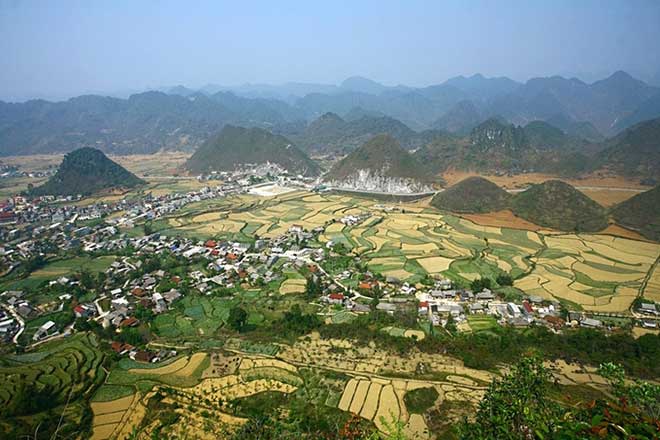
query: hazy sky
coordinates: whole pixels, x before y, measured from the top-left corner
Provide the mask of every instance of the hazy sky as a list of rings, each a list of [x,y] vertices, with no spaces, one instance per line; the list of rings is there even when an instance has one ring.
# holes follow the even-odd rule
[[[440,1],[337,1],[168,1],[90,1],[40,1],[0,0],[0,99],[20,99],[36,96],[55,98],[89,92],[115,92],[181,84],[195,88],[205,84],[280,83],[289,81],[336,83],[351,75],[362,75],[387,84],[429,85],[456,75],[480,72],[489,76],[505,75],[520,80],[553,74],[576,75],[590,81],[622,68],[640,77],[660,72],[660,0]]]

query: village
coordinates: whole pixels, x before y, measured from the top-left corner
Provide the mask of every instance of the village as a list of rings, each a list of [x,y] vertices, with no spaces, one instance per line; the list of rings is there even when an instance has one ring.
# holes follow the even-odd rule
[[[557,333],[567,326],[610,329],[617,328],[617,320],[605,322],[586,313],[567,310],[558,303],[529,295],[517,302],[505,300],[487,287],[475,289],[458,286],[449,279],[438,276],[429,277],[422,283],[413,284],[373,272],[361,264],[360,257],[351,255],[331,241],[323,243],[317,238],[334,222],[355,227],[369,215],[348,215],[328,221],[326,225],[309,231],[301,225],[292,225],[285,234],[272,238],[259,238],[249,242],[208,239],[204,241],[168,236],[159,233],[128,235],[125,230],[169,214],[191,203],[220,198],[263,186],[264,173],[246,176],[244,172],[234,180],[222,174],[223,185],[182,194],[153,197],[149,194],[141,198],[86,206],[64,205],[65,200],[44,198],[29,201],[16,196],[3,204],[3,212],[10,212],[14,219],[0,228],[4,244],[0,249],[0,259],[7,275],[50,254],[89,255],[96,259],[116,256],[97,278],[89,281],[90,274],[80,273],[51,280],[38,292],[33,289],[13,289],[0,292],[0,339],[24,348],[50,340],[65,337],[80,329],[89,329],[89,323],[104,329],[114,351],[140,361],[154,362],[173,354],[166,350],[148,350],[122,337],[141,324],[169,311],[186,295],[221,295],[231,297],[246,289],[265,289],[267,285],[288,283],[328,323],[342,322],[360,314],[379,312],[395,316],[403,311],[416,313],[419,328],[466,332],[483,316],[500,326],[544,326]],[[659,312],[655,304],[643,302],[634,310],[638,325],[654,329]],[[172,273],[154,260],[176,259],[178,271]],[[275,181],[287,186],[293,183],[271,175],[272,169],[267,169],[267,185]],[[391,212],[399,208],[381,204],[376,209]],[[345,268],[329,262],[352,260]],[[268,292],[268,296],[286,295],[277,290]],[[80,221],[102,219],[81,227]],[[214,181],[215,174],[199,178]],[[122,215],[105,218],[110,212]],[[297,274],[295,280],[289,280],[291,273]],[[420,331],[413,337],[424,337]]]

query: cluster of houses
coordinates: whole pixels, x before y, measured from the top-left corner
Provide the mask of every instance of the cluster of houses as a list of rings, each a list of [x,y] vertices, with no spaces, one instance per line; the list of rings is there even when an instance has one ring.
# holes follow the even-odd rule
[[[177,351],[173,350],[163,349],[156,351],[140,349],[130,344],[117,341],[113,341],[110,345],[111,350],[120,356],[126,356],[135,361],[146,363],[154,363],[177,355]]]

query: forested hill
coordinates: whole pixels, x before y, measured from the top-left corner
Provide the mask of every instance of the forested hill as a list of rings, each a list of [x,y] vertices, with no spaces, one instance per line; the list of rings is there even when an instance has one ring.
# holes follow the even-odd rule
[[[50,178],[46,183],[32,190],[30,195],[87,195],[103,191],[132,188],[146,183],[107,157],[99,150],[85,147],[66,154],[55,175]]]
[[[185,168],[194,173],[201,173],[213,171],[231,171],[239,167],[250,164],[263,164],[268,162],[277,164],[291,173],[312,176],[318,175],[320,171],[319,166],[285,137],[273,134],[265,130],[257,128],[248,128],[226,125],[220,133],[203,144],[191,157],[186,163]]]

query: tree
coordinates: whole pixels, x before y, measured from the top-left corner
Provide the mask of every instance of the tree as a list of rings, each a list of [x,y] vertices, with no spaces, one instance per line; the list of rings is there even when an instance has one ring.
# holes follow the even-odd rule
[[[546,439],[651,439],[660,438],[660,421],[657,416],[660,406],[660,386],[639,381],[629,386],[624,381],[623,369],[613,364],[603,364],[600,371],[610,382],[619,401],[601,399],[566,408],[552,397],[552,376],[537,357],[524,357],[513,367],[510,373],[492,382],[479,406],[474,422],[464,421],[458,429],[459,438],[467,440],[493,438],[509,440]]]
[[[500,286],[509,286],[513,285],[513,281],[512,277],[508,274],[503,273],[497,276],[496,281]]]
[[[444,326],[446,330],[452,334],[454,334],[457,332],[457,328],[456,323],[453,317],[453,315],[449,314],[445,326]]]
[[[470,285],[472,291],[477,292],[483,291],[485,289],[491,289],[492,282],[491,279],[487,278],[480,278],[472,281]]]
[[[317,277],[313,276],[307,278],[306,282],[305,293],[308,298],[314,298],[319,296],[322,292],[322,287],[320,281]]]
[[[563,414],[561,407],[547,397],[548,386],[551,375],[538,358],[524,358],[514,365],[510,373],[505,375],[500,379],[492,382],[479,405],[475,420],[471,423],[466,421],[459,427],[460,439],[524,439],[543,438],[543,434],[548,434],[554,431],[553,423]]]
[[[631,384],[625,383],[625,373],[623,367],[617,364],[612,363],[600,364],[599,373],[608,380],[616,396],[620,399],[625,399],[627,403],[636,407],[643,413],[656,420],[660,419],[660,385],[652,384],[644,381],[636,380]]]
[[[243,308],[239,307],[232,307],[230,311],[227,323],[235,330],[241,332],[245,327],[247,323],[248,314]]]
[[[151,221],[146,221],[143,225],[144,236],[145,235],[151,235],[153,232],[153,226]]]
[[[87,289],[93,289],[95,286],[95,281],[94,277],[89,269],[83,267],[80,272],[79,275],[79,279],[82,286]]]

